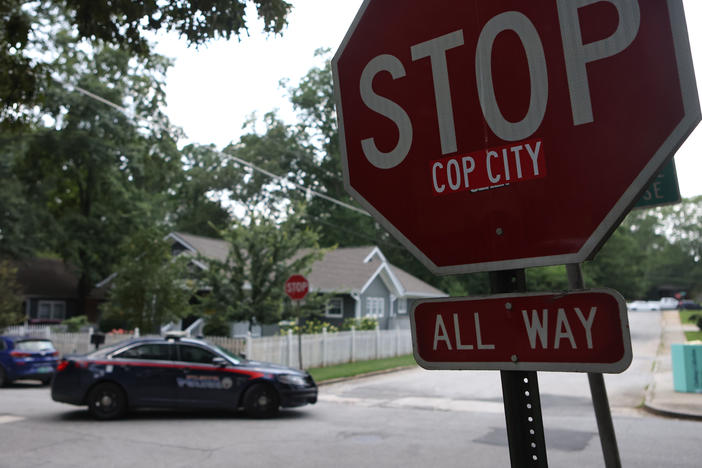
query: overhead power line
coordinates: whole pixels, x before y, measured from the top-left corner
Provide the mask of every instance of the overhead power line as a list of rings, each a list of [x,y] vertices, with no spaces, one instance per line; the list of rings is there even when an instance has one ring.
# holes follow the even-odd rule
[[[371,216],[368,212],[362,209],[339,200],[306,186],[297,183],[290,180],[286,177],[275,174],[238,157],[217,151],[218,155],[228,158],[242,165],[276,180],[283,184],[293,187],[304,192],[308,195],[312,195],[345,208],[367,216]],[[70,90],[70,88],[89,98],[97,101],[119,111],[132,120],[140,119],[149,123],[149,125],[158,127],[160,130],[165,131],[163,125],[147,117],[136,114],[132,115],[127,109],[113,102],[87,90],[79,86],[67,84],[58,79],[53,79]]]

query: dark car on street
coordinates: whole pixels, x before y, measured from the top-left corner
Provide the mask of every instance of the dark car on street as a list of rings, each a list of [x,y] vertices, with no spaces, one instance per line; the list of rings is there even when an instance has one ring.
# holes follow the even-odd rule
[[[0,336],[0,387],[16,380],[24,379],[39,380],[44,384],[48,384],[51,380],[58,363],[58,353],[50,339],[24,336]]]
[[[681,300],[678,304],[678,309],[683,310],[698,310],[702,309],[702,305],[692,300]]]
[[[281,407],[294,407],[317,403],[317,385],[307,372],[273,364],[250,361],[200,339],[174,337],[129,339],[128,340],[83,356],[68,356],[60,361],[51,388],[52,398],[56,401],[79,405],[87,405],[90,412],[95,418],[103,420],[122,417],[129,408],[189,408],[243,410],[251,417],[270,417],[275,415]]]

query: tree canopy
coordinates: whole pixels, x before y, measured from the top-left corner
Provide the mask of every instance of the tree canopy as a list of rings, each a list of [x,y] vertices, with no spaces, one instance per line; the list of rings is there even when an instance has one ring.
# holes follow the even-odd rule
[[[663,285],[702,293],[702,279],[698,277],[702,244],[702,200],[698,197],[676,206],[633,211],[607,241],[593,260],[583,265],[587,286],[616,288],[628,299],[657,297]],[[323,60],[322,66],[312,68],[295,86],[286,82],[291,102],[298,113],[295,124],[286,124],[274,113],[266,114],[264,133],[250,133],[225,151],[345,203],[358,206],[343,189],[338,133],[333,95],[332,76],[328,51],[320,50],[317,55]],[[376,245],[382,249],[389,261],[452,295],[489,294],[489,285],[487,273],[438,277],[429,272],[422,264],[370,217],[319,197],[310,197],[302,191],[277,184],[267,186],[269,179],[253,177],[246,189],[258,194],[264,193],[271,200],[308,198],[307,218],[311,224],[319,227],[320,244],[345,246]],[[568,284],[564,266],[528,269],[527,275],[529,290],[551,290],[566,289]],[[271,159],[271,153],[279,156]]]
[[[24,317],[20,312],[22,301],[22,290],[16,279],[17,269],[7,260],[0,260],[0,331],[10,325],[21,323]]]
[[[157,31],[174,31],[186,40],[189,45],[199,46],[213,39],[238,37],[243,33],[248,33],[247,4],[255,6],[257,14],[263,23],[263,31],[270,34],[282,33],[293,5],[283,0],[184,0],[175,2],[162,0],[0,0],[0,120],[5,126],[25,122],[35,117],[34,106],[43,105],[52,83],[54,44],[57,29],[69,31],[75,41],[85,41],[91,45],[112,46],[131,56],[147,57],[151,55],[150,37]]]
[[[200,258],[209,267],[202,273],[201,284],[208,292],[201,297],[201,308],[206,315],[220,314],[233,321],[250,321],[251,325],[276,323],[283,318],[285,294],[283,284],[292,274],[306,274],[314,261],[320,258],[323,252],[317,244],[317,234],[314,228],[306,224],[301,207],[286,210],[282,220],[270,215],[250,210],[245,219],[222,231],[220,236],[228,243],[229,251],[225,261],[209,258]]]

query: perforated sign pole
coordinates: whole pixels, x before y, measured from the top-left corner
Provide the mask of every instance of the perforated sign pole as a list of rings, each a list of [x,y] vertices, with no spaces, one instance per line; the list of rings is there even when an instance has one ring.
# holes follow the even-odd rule
[[[621,462],[613,423],[604,379],[602,373],[588,373],[588,378],[602,449],[606,468],[621,468]],[[569,286],[571,290],[585,289],[584,281],[580,264],[566,264]]]
[[[537,374],[537,371],[500,371],[511,464],[512,468],[533,467],[544,468],[548,466]],[[492,294],[520,292],[526,291],[526,277],[524,269],[490,272],[490,286]]]

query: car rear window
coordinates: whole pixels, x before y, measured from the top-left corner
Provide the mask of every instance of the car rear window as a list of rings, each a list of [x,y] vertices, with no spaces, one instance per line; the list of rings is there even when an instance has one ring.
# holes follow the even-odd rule
[[[54,346],[52,342],[48,340],[26,340],[22,341],[18,341],[15,345],[15,348],[20,351],[29,352],[55,351]]]

